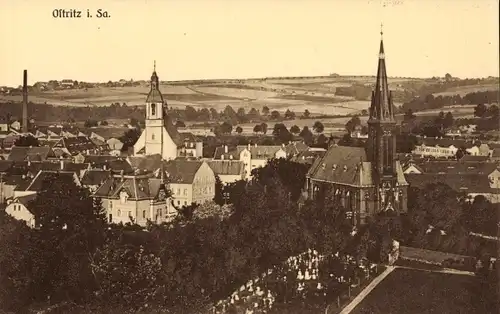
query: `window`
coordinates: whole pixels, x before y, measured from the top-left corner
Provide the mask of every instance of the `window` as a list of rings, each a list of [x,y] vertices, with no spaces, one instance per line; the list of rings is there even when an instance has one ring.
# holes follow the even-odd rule
[[[143,214],[143,218],[146,218],[146,212],[144,209]]]
[[[177,195],[180,195],[181,193],[181,191],[179,187],[177,190]]]
[[[121,210],[118,210],[117,212],[117,216],[120,217],[121,217]]]
[[[184,196],[187,196],[187,189],[184,189]]]
[[[109,208],[112,209],[113,207],[113,202],[111,199],[109,202]]]
[[[151,136],[151,139],[154,140],[155,139],[155,135],[154,132]]]
[[[130,210],[128,213],[128,217],[132,217],[132,213]]]
[[[180,205],[180,200],[178,200],[177,203],[177,205]]]
[[[154,104],[151,104],[151,115],[154,115],[152,116],[156,115],[156,104],[152,103]]]
[[[112,222],[113,217],[112,214],[109,214],[109,222]]]
[[[187,201],[184,201],[184,205],[186,206],[187,205]]]
[[[162,208],[158,209],[158,216],[161,217],[162,215],[162,209],[160,209]]]

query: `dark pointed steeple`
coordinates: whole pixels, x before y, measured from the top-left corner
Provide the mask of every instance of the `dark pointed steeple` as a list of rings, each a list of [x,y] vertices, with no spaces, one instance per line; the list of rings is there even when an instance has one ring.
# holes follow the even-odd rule
[[[378,67],[375,88],[372,93],[372,97],[370,111],[370,120],[377,120],[383,122],[395,122],[394,118],[393,107],[392,99],[388,84],[388,80],[385,61],[385,54],[383,42],[383,32],[381,29],[381,38],[379,52]]]

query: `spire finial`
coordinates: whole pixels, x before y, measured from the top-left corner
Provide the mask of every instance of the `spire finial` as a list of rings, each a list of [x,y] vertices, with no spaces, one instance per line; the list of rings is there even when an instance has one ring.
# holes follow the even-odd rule
[[[154,73],[156,70],[156,60],[154,60]]]
[[[381,23],[381,28],[380,35],[381,33],[381,38],[383,38],[383,23]]]

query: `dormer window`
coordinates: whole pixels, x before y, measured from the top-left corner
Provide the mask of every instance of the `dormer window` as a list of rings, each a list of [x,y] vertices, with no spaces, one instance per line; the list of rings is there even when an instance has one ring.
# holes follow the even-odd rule
[[[129,197],[130,196],[126,193],[128,192],[123,191],[121,192],[120,193],[120,201],[122,204],[126,203]]]

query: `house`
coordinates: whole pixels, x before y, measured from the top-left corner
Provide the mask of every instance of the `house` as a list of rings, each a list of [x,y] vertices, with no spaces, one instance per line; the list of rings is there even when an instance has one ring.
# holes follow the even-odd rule
[[[56,142],[52,147],[53,150],[59,150],[64,153],[70,156],[75,155],[79,153],[86,154],[95,154],[99,152],[98,148],[89,138],[81,137],[77,137],[65,138],[63,137]]]
[[[405,179],[402,167],[396,155],[396,122],[393,110],[394,106],[387,78],[383,40],[381,40],[380,45],[378,67],[374,91],[372,93],[368,122],[368,137],[366,149],[359,147],[343,147],[335,144],[329,147],[324,156],[316,159],[306,175],[306,180],[304,198],[324,200],[326,196],[332,197],[347,210],[347,215],[353,226],[367,223],[368,218],[386,212],[399,214],[407,212],[408,183]]]
[[[36,194],[32,194],[30,195],[26,195],[17,197],[10,201],[6,207],[5,210],[6,213],[16,219],[19,220],[25,221],[29,227],[34,228],[35,226],[35,218],[33,214],[29,211],[28,207],[29,202],[34,200],[36,198]]]
[[[123,143],[123,142],[116,138],[111,138],[106,141],[106,142],[108,146],[111,151],[115,151],[114,150],[119,152],[122,148],[124,144]]]
[[[309,150],[302,152],[297,155],[292,157],[291,161],[304,164],[311,166],[317,158],[319,158],[323,157],[326,151],[326,150],[322,149],[324,150]]]
[[[251,178],[251,172],[252,170],[260,167],[264,167],[267,163],[269,159],[278,158],[287,158],[284,145],[280,146],[259,146],[256,144],[252,145],[248,144],[247,146],[236,146],[237,157],[244,162],[245,168],[245,174],[247,178]]]
[[[146,226],[149,221],[156,223],[161,223],[171,221],[177,214],[176,210],[171,206],[167,206],[169,201],[166,197],[167,190],[161,178],[155,178],[151,174],[131,175],[120,174],[109,177],[93,194],[94,197],[101,200],[103,208],[106,210],[109,223],[136,223],[142,226]]]
[[[2,180],[0,180],[0,204],[5,204],[6,200],[14,198],[15,194],[15,191],[18,186],[27,186],[31,182],[32,178],[30,178],[25,175],[16,175],[18,174],[4,175],[0,174]]]
[[[493,161],[499,162],[500,160],[500,148],[494,148],[492,151],[490,159]]]
[[[135,156],[131,156],[127,157],[127,161],[130,165],[133,170],[138,173],[141,172],[154,172],[161,168],[162,162],[160,154],[153,154],[155,155]]]
[[[469,140],[461,140],[442,138],[424,138],[426,137],[420,139],[420,143],[416,145],[412,153],[416,155],[423,156],[427,156],[437,158],[454,158],[456,155],[458,150],[464,147],[467,153],[474,156],[479,154],[479,147],[480,143],[475,143]]]
[[[64,87],[65,88],[71,88],[75,86],[75,82],[73,80],[69,79],[64,79],[60,82],[60,86]]]
[[[159,79],[154,69],[151,79],[151,88],[146,100],[146,111],[145,128],[138,139],[133,148],[133,155],[138,156],[160,154],[164,160],[172,160],[178,157],[192,157],[201,158],[203,155],[203,146],[202,141],[198,140],[192,133],[180,133],[175,126],[171,118],[167,112],[167,103],[159,89]]]
[[[237,160],[209,160],[207,162],[210,167],[213,171],[215,175],[219,176],[220,179],[223,184],[233,183],[233,182],[245,179],[245,167],[243,161]]]
[[[40,192],[43,187],[43,182],[55,174],[57,178],[61,178],[65,177],[68,178],[72,178],[75,183],[79,186],[81,186],[81,183],[76,173],[72,171],[46,170],[40,170],[28,183],[24,182],[18,185],[14,190],[14,197],[17,197],[25,195],[34,194]],[[26,176],[26,178],[30,178],[30,176]]]
[[[21,137],[19,134],[12,134],[12,132],[8,132],[10,133],[5,137],[2,140],[2,147],[3,149],[8,151],[14,146],[16,141]]]
[[[291,158],[300,154],[310,149],[309,146],[302,142],[292,142],[285,146],[284,151],[286,152],[287,158]]]
[[[215,174],[207,162],[199,160],[193,160],[177,159],[165,162],[164,163],[164,168],[165,176],[167,180],[169,188],[172,193],[171,202],[172,205],[177,208],[190,205],[194,203],[200,204],[212,200],[215,195]]]

